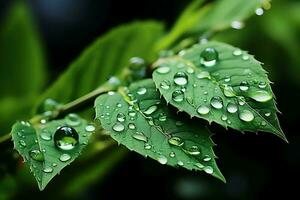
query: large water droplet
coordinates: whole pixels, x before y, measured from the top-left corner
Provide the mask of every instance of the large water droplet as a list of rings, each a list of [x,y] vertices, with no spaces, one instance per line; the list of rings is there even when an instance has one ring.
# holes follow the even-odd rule
[[[33,160],[41,162],[44,161],[44,157],[43,153],[39,150],[35,149],[37,150],[31,150],[29,153],[30,156]]]
[[[59,159],[60,161],[65,162],[69,161],[71,158],[72,157],[68,154],[62,154]]]
[[[199,79],[205,79],[203,78],[211,79],[210,73],[207,71],[203,71],[199,73],[195,76]]]
[[[210,166],[206,166],[202,169],[208,174],[212,174],[213,172],[213,168]]]
[[[249,60],[249,56],[248,55],[244,55],[243,54],[242,59],[245,61]]]
[[[89,132],[94,132],[96,130],[95,126],[90,124],[91,125],[87,125],[85,128],[86,131]]]
[[[217,109],[221,109],[223,106],[223,101],[221,97],[217,96],[215,98],[214,96],[211,100],[211,106]]]
[[[172,94],[172,99],[176,102],[182,102],[184,99],[184,92],[181,90],[175,90]]]
[[[135,124],[131,123],[129,123],[128,126],[129,129],[134,130],[136,128]]]
[[[263,15],[264,14],[264,10],[262,8],[258,8],[255,10],[255,14],[259,16]]]
[[[157,159],[158,159],[158,162],[164,165],[165,164],[168,162],[167,158],[163,155],[159,155]]]
[[[145,115],[149,115],[148,116],[152,114],[156,111],[157,111],[158,107],[157,105],[153,105],[149,107],[143,112]]]
[[[243,96],[239,96],[238,99],[238,104],[241,106],[245,105],[246,101],[244,97]]]
[[[138,89],[137,94],[142,95],[146,94],[147,90],[146,88],[142,87]]]
[[[244,81],[243,80],[240,84],[239,89],[242,91],[247,91],[249,89],[249,85],[248,82]]]
[[[160,84],[160,88],[165,89],[163,90],[168,90],[169,89],[171,84],[170,85],[170,81],[166,80],[163,80]]]
[[[199,155],[201,153],[198,146],[194,145],[189,146],[191,145],[189,144],[185,144],[183,148],[183,150],[187,153],[191,155]]]
[[[229,118],[225,115],[222,115],[221,118],[222,121],[225,121]]]
[[[74,128],[66,126],[61,126],[63,127],[58,128],[55,133],[54,136],[54,142],[57,148],[61,149],[66,151],[74,149],[75,147],[78,143],[79,138],[78,134]]]
[[[41,134],[40,135],[41,138],[46,141],[50,141],[52,139],[52,135],[46,130],[42,130]]]
[[[162,74],[166,74],[170,72],[170,67],[166,66],[162,66],[158,68],[157,67],[156,72]]]
[[[226,76],[224,80],[226,83],[230,82],[231,80],[232,79],[228,76]]]
[[[209,155],[205,155],[203,159],[203,161],[207,162],[211,160],[211,157]]]
[[[200,169],[203,169],[204,167],[204,165],[200,163],[195,163],[194,165]]]
[[[148,140],[148,138],[141,132],[136,132],[131,136],[134,138],[140,141],[147,142]]]
[[[124,122],[126,120],[126,116],[122,113],[118,113],[117,116],[117,121],[122,122]]]
[[[136,112],[134,110],[130,110],[129,109],[128,114],[130,117],[135,117],[136,116]]]
[[[186,85],[188,82],[188,77],[186,73],[182,72],[177,72],[174,76],[174,80],[175,84],[182,86]]]
[[[210,108],[204,105],[202,105],[198,107],[197,111],[200,115],[204,115],[209,113],[210,112]]]
[[[177,146],[181,146],[185,143],[184,142],[180,137],[174,136],[172,137],[167,141],[172,145]]]
[[[181,161],[179,161],[176,163],[180,166],[183,166],[185,164]]]
[[[49,98],[50,99],[46,99],[38,108],[38,113],[43,113],[56,110],[60,105],[59,104],[59,103],[54,100]]]
[[[218,53],[216,49],[214,48],[207,48],[203,50],[200,55],[200,62],[203,66],[208,67],[210,67],[215,66],[218,60]]]
[[[251,122],[254,118],[254,116],[252,112],[248,110],[242,110],[241,112],[240,110],[239,117],[240,119],[246,122]]]
[[[265,115],[267,117],[268,117],[272,114],[270,112],[266,112]]]
[[[235,49],[233,52],[234,57],[235,56],[239,56],[242,55],[242,51],[239,49]]]
[[[78,115],[73,113],[70,114],[68,114],[65,118],[65,122],[66,120],[67,125],[72,126],[77,126],[81,124],[81,121]]]
[[[194,69],[192,67],[188,67],[186,70],[187,73],[192,74],[194,73]]]
[[[232,21],[231,26],[233,29],[237,29],[237,30],[241,29],[245,26],[243,22],[239,21]]]
[[[238,109],[238,106],[236,104],[232,103],[228,103],[227,107],[227,111],[230,113],[236,113]]]
[[[45,167],[43,170],[43,172],[48,173],[52,173],[53,172],[53,168],[49,167]]]
[[[125,127],[124,125],[118,122],[114,124],[112,128],[113,130],[117,132],[121,132],[124,131]]]
[[[260,90],[256,91],[252,91],[248,93],[250,94],[248,94],[250,98],[251,98],[258,102],[266,102],[272,99],[273,98],[272,95],[268,92],[263,90]]]
[[[223,91],[225,96],[228,97],[234,97],[236,95],[232,87],[227,85],[224,85]]]

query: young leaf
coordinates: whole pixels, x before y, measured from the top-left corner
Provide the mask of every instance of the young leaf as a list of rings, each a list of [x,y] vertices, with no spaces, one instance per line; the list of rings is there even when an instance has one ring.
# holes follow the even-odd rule
[[[178,115],[170,110],[167,106],[164,100],[160,98],[160,94],[156,89],[152,80],[148,79],[132,84],[127,91],[122,91],[115,93],[111,92],[100,96],[96,99],[95,105],[96,109],[96,119],[100,120],[103,128],[107,130],[114,139],[128,148],[137,152],[147,157],[148,156],[156,160],[162,164],[167,164],[173,166],[181,166],[190,170],[202,170],[224,181],[226,181],[218,168],[215,161],[215,156],[212,149],[213,143],[210,138],[209,132],[204,128],[199,128],[189,120],[182,119],[178,120]]]
[[[246,52],[226,44],[217,42],[209,42],[202,45],[195,45],[191,48],[183,51],[177,56],[159,60],[157,63],[158,67],[153,73],[153,80],[163,96],[166,100],[181,111],[183,111],[191,115],[208,120],[209,122],[213,121],[226,127],[230,127],[242,131],[251,131],[256,132],[260,130],[273,133],[285,140],[286,139],[280,127],[276,114],[277,110],[275,104],[274,96],[266,72],[262,67],[260,62]]]
[[[47,98],[52,98],[61,102],[65,103],[80,97],[93,90],[106,81],[110,76],[118,74],[122,68],[126,66],[130,58],[134,56],[141,57],[146,59],[154,53],[151,50],[155,41],[159,38],[163,31],[163,27],[160,23],[152,21],[145,22],[138,22],[120,26],[111,31],[97,40],[82,53],[69,67],[61,76],[41,97],[41,102]]]
[[[29,166],[35,177],[39,186],[42,191],[55,175],[59,174],[61,170],[75,160],[80,154],[83,149],[88,143],[88,141],[93,131],[95,131],[95,127],[89,124],[84,120],[74,114],[70,114],[64,119],[51,121],[45,124],[41,124],[37,126],[34,126],[27,122],[17,122],[12,129],[12,136],[14,143],[14,148],[21,154],[25,161]]]

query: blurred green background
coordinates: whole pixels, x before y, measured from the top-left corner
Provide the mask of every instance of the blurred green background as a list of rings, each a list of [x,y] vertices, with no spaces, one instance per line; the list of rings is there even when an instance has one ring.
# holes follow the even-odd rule
[[[75,199],[113,199],[121,195],[125,198],[159,198],[182,199],[261,199],[281,195],[290,196],[297,193],[298,170],[300,166],[300,139],[297,130],[300,110],[298,106],[300,95],[300,0],[272,0],[272,8],[260,16],[254,16],[245,22],[245,27],[240,30],[230,29],[216,34],[214,39],[229,43],[247,50],[263,63],[265,68],[269,73],[277,99],[278,107],[281,112],[279,119],[290,143],[286,144],[271,134],[242,134],[230,129],[226,131],[218,126],[213,125],[214,141],[219,145],[214,149],[219,158],[218,165],[227,179],[227,185],[204,174],[159,165],[156,161],[144,158],[135,153],[129,153],[123,149],[110,148],[87,158],[82,158],[71,166],[64,169],[62,174],[54,179],[43,192],[39,192],[35,182],[16,154],[11,151],[12,146],[11,142],[0,144],[0,200],[7,199],[31,198],[56,199],[66,198]],[[99,36],[118,25],[136,20],[153,19],[163,21],[167,28],[171,26],[190,0],[149,0],[139,1],[93,0],[29,0],[24,4],[17,4],[12,0],[0,0],[0,135],[8,133],[15,120],[29,118],[37,99],[80,53],[86,47]],[[93,148],[101,148],[100,145]]]

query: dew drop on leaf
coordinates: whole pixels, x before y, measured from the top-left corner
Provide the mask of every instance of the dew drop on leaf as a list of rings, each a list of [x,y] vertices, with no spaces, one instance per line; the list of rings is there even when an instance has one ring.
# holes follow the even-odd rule
[[[227,107],[227,111],[230,113],[236,113],[238,109],[237,105],[233,103],[228,103]]]
[[[146,143],[145,142],[144,147],[146,150],[150,150],[152,147],[150,144]]]
[[[36,150],[31,150],[29,153],[30,156],[33,160],[41,162],[44,161],[44,157],[43,153],[39,150],[35,149]]]
[[[200,55],[200,61],[201,65],[202,65],[206,67],[210,67],[215,66],[218,60],[218,53],[216,49],[214,48],[207,48],[203,50]]]
[[[133,138],[140,141],[147,142],[148,140],[148,138],[141,132],[135,132],[132,136]]]
[[[210,112],[210,108],[204,105],[202,105],[198,107],[197,112],[198,113],[201,115],[204,115],[209,113]]]
[[[205,79],[203,78],[211,79],[210,73],[207,71],[203,71],[199,73],[195,76],[199,79]]]
[[[183,86],[187,84],[188,82],[188,77],[186,73],[182,72],[177,72],[174,76],[174,83],[180,86]]]
[[[248,110],[242,110],[241,112],[240,110],[239,117],[242,121],[248,122],[251,122],[254,118],[254,116],[252,112]]]
[[[133,130],[137,127],[132,123],[129,123],[128,126],[129,129]]]
[[[166,80],[163,80],[160,84],[160,88],[165,89],[163,90],[168,90],[169,89],[171,84],[170,85],[170,81]]]
[[[203,159],[203,161],[207,162],[211,160],[211,157],[209,155],[205,155]]]
[[[170,67],[166,66],[162,66],[156,69],[156,71],[157,73],[162,74],[166,74],[170,72]]]
[[[255,14],[259,16],[263,15],[264,14],[264,10],[262,8],[258,8],[255,10]]]
[[[126,120],[126,116],[122,113],[118,113],[117,116],[117,121],[120,122],[124,122]]]
[[[244,55],[243,54],[242,59],[245,61],[249,60],[249,56],[248,55]]]
[[[142,87],[138,89],[137,94],[142,95],[146,94],[147,90],[146,88]]]
[[[71,158],[72,157],[68,154],[62,154],[59,159],[61,162],[66,162],[70,160]]]
[[[213,172],[213,168],[210,166],[206,166],[202,169],[208,174],[212,174]]]
[[[244,26],[245,26],[243,22],[239,21],[232,21],[231,26],[233,29],[237,29],[238,30],[244,28]]]
[[[174,136],[170,138],[169,138],[168,142],[172,145],[177,146],[181,146],[185,143],[184,142],[180,137]]]
[[[46,141],[50,141],[52,139],[52,135],[46,130],[42,130],[41,134],[40,135],[41,139],[45,140]]]
[[[74,149],[78,143],[79,139],[78,133],[77,132],[74,128],[66,126],[62,126],[57,129],[54,135],[54,142],[56,146],[58,149],[66,151]]]
[[[203,169],[204,167],[204,165],[200,163],[195,163],[194,165],[200,169]]]
[[[169,156],[172,158],[173,158],[177,155],[173,152],[170,152]]]
[[[219,109],[223,108],[223,101],[221,97],[217,96],[216,97],[212,97],[211,102],[210,102],[212,107],[217,108],[215,109]]]
[[[181,161],[179,161],[176,163],[180,166],[183,166],[185,164]]]
[[[272,114],[270,112],[266,112],[265,115],[267,117],[268,117]]]
[[[74,113],[72,113],[68,114],[65,118],[66,124],[70,126],[77,126],[81,124],[81,121],[78,115]]]
[[[85,131],[90,132],[94,132],[96,128],[94,127],[96,126],[89,124],[91,125],[87,125],[85,128]]]
[[[224,80],[226,83],[231,81],[231,78],[228,76],[226,76]]]
[[[184,92],[181,90],[176,90],[172,93],[172,97],[173,101],[178,102],[182,102],[184,99]]]
[[[24,140],[20,140],[19,143],[22,147],[26,147],[26,144]]]
[[[266,82],[262,81],[260,81],[258,85],[258,87],[264,89],[262,88],[266,88],[267,85]]]
[[[128,114],[130,117],[135,117],[136,116],[136,112],[134,110],[130,110],[129,109]]]
[[[167,117],[165,113],[160,113],[159,115],[159,119],[158,117],[159,121],[163,122],[167,120]]]
[[[153,105],[149,107],[143,112],[145,115],[149,115],[148,116],[152,114],[156,111],[157,111],[158,107],[157,105]]]
[[[45,167],[43,170],[43,172],[48,173],[52,173],[53,172],[53,168],[49,167]]]
[[[124,131],[125,127],[124,125],[118,122],[114,124],[112,128],[113,130],[117,132],[121,132]]]
[[[233,51],[233,55],[235,56],[239,56],[242,55],[242,51],[239,49],[237,49]]]
[[[248,93],[248,96],[254,100],[258,102],[266,102],[272,99],[273,98],[271,94],[268,92],[263,90],[260,90],[256,91],[252,91]]]
[[[239,89],[242,91],[247,91],[249,89],[249,85],[248,82],[244,81],[243,80],[240,84]]]
[[[225,84],[223,88],[224,95],[227,97],[234,97],[235,95],[235,93],[232,87]]]
[[[225,115],[222,115],[221,118],[222,121],[225,121],[229,118]]]
[[[188,153],[186,154],[195,155],[199,155],[201,153],[198,146],[194,145],[190,146],[187,142],[187,144],[185,144],[183,148],[184,152]]]
[[[168,162],[167,158],[163,155],[159,155],[157,159],[159,163],[163,164],[163,165],[167,163]]]

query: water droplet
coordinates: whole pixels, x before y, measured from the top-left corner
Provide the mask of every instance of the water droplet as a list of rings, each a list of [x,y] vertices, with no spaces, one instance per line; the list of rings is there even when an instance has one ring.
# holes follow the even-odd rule
[[[258,85],[258,87],[264,89],[262,88],[266,88],[267,85],[266,82],[262,81],[260,81]]]
[[[232,21],[231,26],[233,29],[237,29],[238,30],[244,28],[245,24],[243,22],[239,21]]]
[[[58,165],[56,163],[52,163],[52,167],[56,167]]]
[[[203,94],[206,95],[209,93],[206,91],[205,90]]]
[[[255,10],[255,14],[259,16],[263,15],[264,14],[264,10],[262,8],[258,8]]]
[[[210,166],[206,166],[202,169],[208,174],[212,174],[213,172],[213,168]]]
[[[254,118],[254,116],[252,112],[248,110],[242,110],[241,112],[240,110],[239,117],[240,119],[246,122],[251,122]]]
[[[239,96],[238,99],[238,103],[241,107],[242,106],[247,102],[245,102],[245,98],[243,96]]]
[[[190,67],[188,68],[187,68],[186,72],[190,74],[193,74],[194,73],[194,69]]]
[[[172,145],[177,146],[181,146],[185,143],[184,142],[180,137],[174,136],[172,137],[167,141]]]
[[[96,130],[95,126],[90,124],[91,125],[87,125],[85,128],[86,131],[89,132],[94,132]]]
[[[163,165],[167,163],[168,160],[167,159],[164,155],[159,155],[157,159],[159,163],[163,164]]]
[[[157,105],[153,105],[149,107],[143,112],[145,115],[149,115],[148,116],[152,114],[156,111],[157,111],[158,107]]]
[[[187,153],[191,155],[199,155],[201,153],[198,146],[194,145],[190,146],[189,144],[185,144],[183,148],[183,150]]]
[[[266,102],[272,99],[273,98],[272,96],[269,92],[262,90],[258,90],[260,91],[252,91],[248,93],[250,94],[248,94],[250,98],[251,98],[258,102]]]
[[[121,103],[117,103],[116,107],[117,106],[119,108],[123,107],[122,106],[122,104]]]
[[[176,102],[182,102],[184,99],[184,92],[181,90],[175,90],[172,94],[172,99]]]
[[[44,125],[47,123],[47,120],[45,119],[41,119],[40,122],[43,126]]]
[[[169,156],[172,158],[173,158],[177,155],[173,152],[170,152]]]
[[[130,110],[129,109],[128,114],[130,117],[135,117],[136,116],[136,112],[134,110]]]
[[[26,144],[24,140],[20,140],[19,143],[22,147],[26,147]]]
[[[60,161],[65,162],[69,161],[71,158],[72,157],[68,154],[62,154],[59,159]]]
[[[166,74],[170,72],[170,67],[166,66],[162,66],[158,68],[157,67],[156,72],[162,74]]]
[[[236,95],[232,87],[227,85],[224,85],[223,91],[225,96],[228,97],[234,97]]]
[[[249,56],[248,55],[244,55],[243,54],[242,59],[245,61],[249,60]]]
[[[242,51],[239,49],[235,49],[233,52],[234,57],[235,56],[239,56],[242,55]]]
[[[221,97],[217,96],[215,98],[214,96],[211,100],[211,106],[217,109],[221,109],[223,106],[223,101]]]
[[[186,85],[188,82],[188,75],[187,77],[186,73],[182,72],[177,72],[174,76],[174,80],[175,84],[182,86]]]
[[[227,107],[227,111],[230,113],[236,113],[238,109],[238,106],[236,104],[232,103],[228,103]]]
[[[225,121],[229,118],[225,115],[222,115],[221,118],[222,121]]]
[[[43,153],[39,150],[31,150],[29,153],[30,156],[33,160],[41,162],[44,161],[44,157]]]
[[[268,124],[264,121],[262,121],[261,124],[262,126],[266,126]]]
[[[163,122],[167,120],[167,117],[165,113],[160,113],[159,118],[158,117],[159,121]]]
[[[46,130],[42,130],[41,134],[40,135],[41,138],[46,141],[50,141],[52,139],[52,135]]]
[[[108,83],[114,86],[118,86],[122,83],[121,82],[117,77],[113,76],[109,78]]]
[[[249,89],[249,85],[248,82],[244,81],[243,80],[240,84],[239,89],[242,91],[247,91]]]
[[[171,84],[170,85],[170,81],[166,80],[163,80],[160,84],[160,88],[165,89],[163,90],[168,90],[169,89]]]
[[[199,106],[197,110],[198,113],[202,115],[208,114],[210,112],[210,108],[204,105],[200,106]]]
[[[272,114],[270,112],[266,112],[265,115],[267,117],[268,117]]]
[[[179,121],[176,121],[175,124],[178,128],[179,127],[183,125],[183,122]]]
[[[211,157],[209,155],[205,155],[203,159],[203,161],[207,162],[211,160]]]
[[[53,111],[57,109],[60,106],[58,102],[54,100],[49,98],[50,99],[46,99],[38,108],[38,113],[44,113],[49,111]]]
[[[66,151],[74,149],[75,147],[78,143],[79,138],[78,134],[74,128],[66,126],[61,126],[63,127],[58,128],[55,133],[54,136],[54,142],[57,148],[61,149]]]
[[[124,131],[125,127],[124,125],[118,122],[117,123],[116,122],[112,128],[113,130],[117,132],[121,132]]]
[[[122,122],[124,122],[126,120],[126,116],[122,113],[118,113],[117,116],[117,121]]]
[[[43,170],[43,172],[48,173],[52,173],[53,172],[53,168],[49,167],[45,167]]]
[[[176,163],[180,166],[183,166],[185,164],[181,161],[179,161]]]
[[[146,143],[145,142],[144,147],[146,150],[150,150],[152,147],[150,144]]]
[[[138,89],[137,94],[142,95],[146,94],[147,90],[146,88],[142,87]]]
[[[136,132],[131,136],[134,138],[140,141],[142,141],[147,142],[148,140],[148,138],[141,132]]]
[[[199,73],[195,76],[199,79],[205,79],[203,78],[211,79],[210,73],[207,71],[203,71]]]
[[[81,124],[81,121],[78,115],[73,113],[69,114],[65,117],[66,124],[70,126],[77,126]]]
[[[203,169],[204,167],[204,165],[200,163],[195,163],[194,165],[200,169]]]
[[[25,121],[21,121],[20,123],[25,126],[31,127],[30,126],[32,125],[30,123]]]
[[[114,95],[116,93],[113,91],[109,91],[108,94],[110,96]]]
[[[218,53],[216,49],[214,48],[207,48],[203,50],[200,55],[200,62],[203,66],[208,67],[210,67],[215,66],[218,60]]]
[[[129,129],[133,130],[137,127],[132,123],[129,123],[128,126]]]

